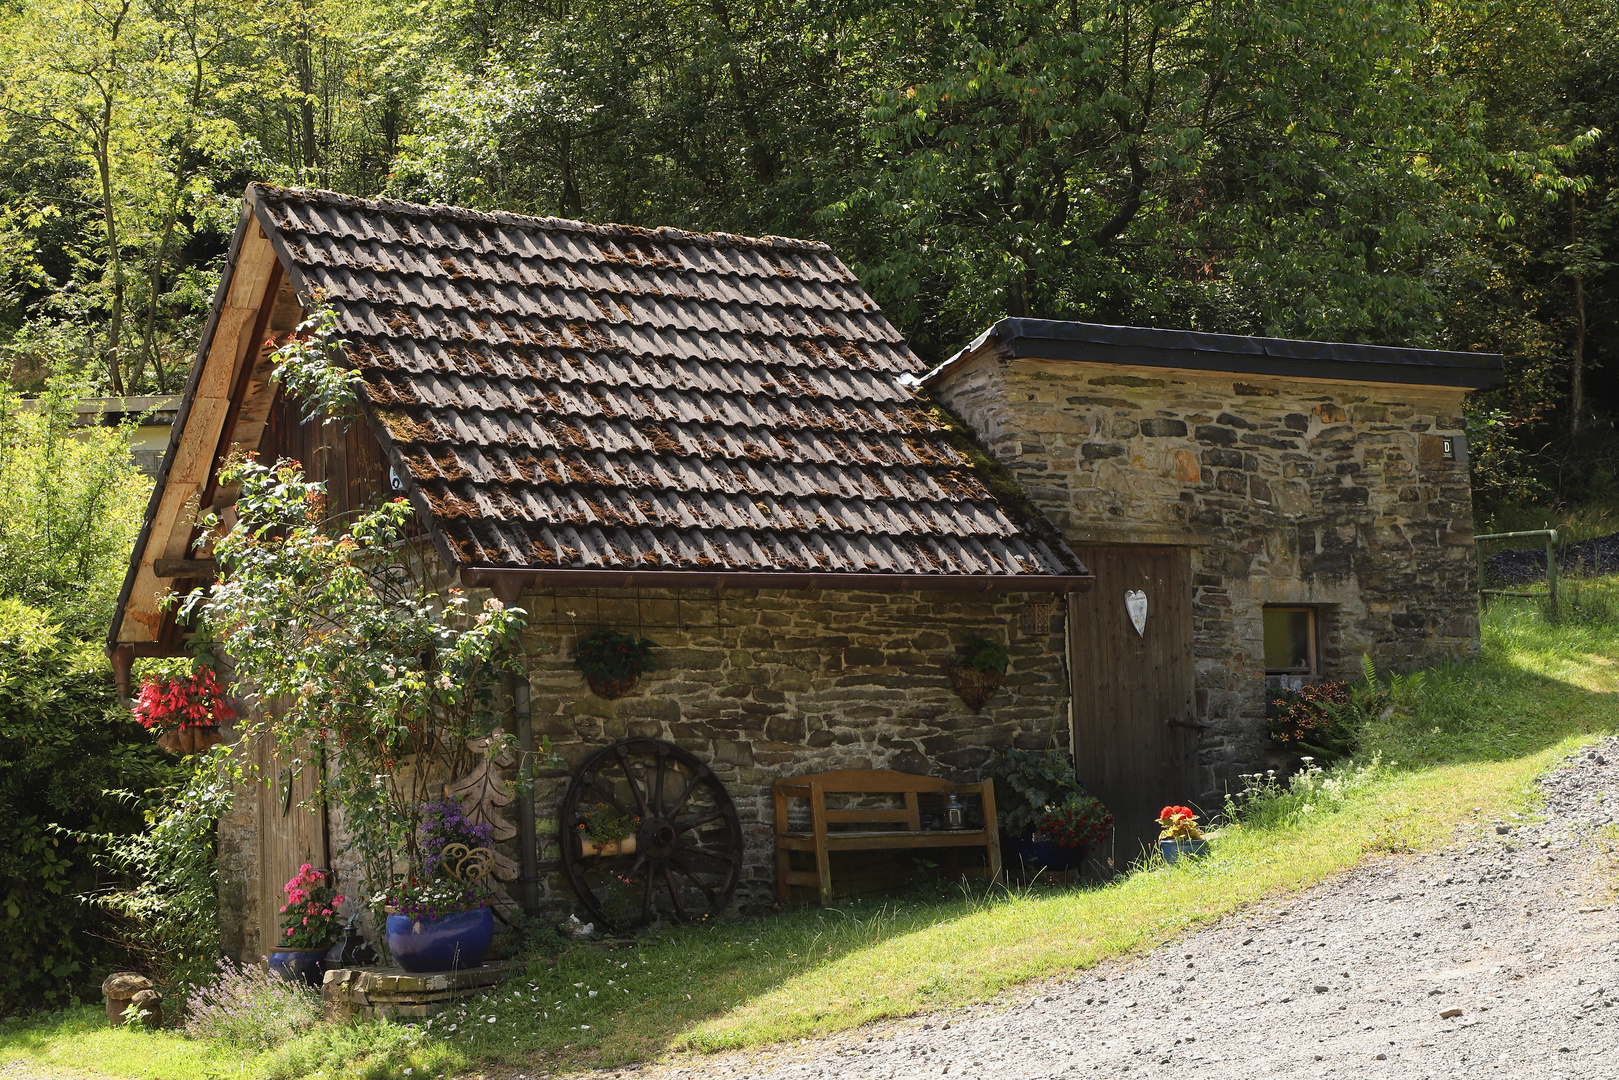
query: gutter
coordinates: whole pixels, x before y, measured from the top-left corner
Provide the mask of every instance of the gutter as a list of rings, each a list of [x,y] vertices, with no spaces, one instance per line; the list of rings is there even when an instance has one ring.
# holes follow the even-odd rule
[[[1001,575],[780,572],[727,571],[636,571],[571,569],[539,570],[506,567],[462,566],[458,571],[465,587],[488,587],[500,594],[501,589],[523,590],[548,587],[621,588],[657,588],[699,590],[722,590],[728,588],[802,590],[837,589],[895,592],[919,590],[986,593],[1031,592],[1062,594],[1089,591],[1095,581],[1094,575],[1005,574]]]

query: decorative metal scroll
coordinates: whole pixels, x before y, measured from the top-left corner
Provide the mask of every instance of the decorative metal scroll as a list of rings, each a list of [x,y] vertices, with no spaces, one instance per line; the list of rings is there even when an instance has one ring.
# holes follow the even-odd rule
[[[453,843],[446,846],[441,853],[442,865],[452,877],[469,885],[489,875],[494,868],[496,855],[492,849],[485,847],[470,848],[465,844]]]

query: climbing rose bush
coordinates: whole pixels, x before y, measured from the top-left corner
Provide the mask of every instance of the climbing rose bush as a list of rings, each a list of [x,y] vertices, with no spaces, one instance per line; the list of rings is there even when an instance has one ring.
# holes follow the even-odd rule
[[[208,594],[193,593],[185,610],[198,616],[220,651],[232,657],[240,691],[259,706],[242,725],[245,733],[270,736],[293,769],[313,769],[319,779],[317,796],[339,804],[362,869],[364,896],[388,889],[396,856],[420,866],[419,829],[427,800],[439,795],[445,778],[465,775],[476,756],[467,743],[492,734],[499,719],[498,697],[504,672],[520,670],[517,647],[524,614],[491,598],[476,606],[449,582],[402,498],[355,513],[332,515],[323,484],[308,480],[296,460],[265,466],[247,456],[227,462],[221,482],[239,486],[236,524],[228,531],[211,521],[220,579]],[[329,760],[324,770],[312,760],[311,747],[324,747]],[[497,735],[492,754],[509,747],[509,736]],[[408,756],[415,768],[397,767]]]

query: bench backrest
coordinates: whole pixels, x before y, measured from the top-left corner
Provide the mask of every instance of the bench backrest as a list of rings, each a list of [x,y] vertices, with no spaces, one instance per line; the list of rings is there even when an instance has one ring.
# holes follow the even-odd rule
[[[883,769],[845,769],[781,779],[776,782],[777,787],[801,788],[807,789],[812,783],[826,793],[851,794],[902,794],[907,792],[926,793],[947,793],[954,787],[949,781],[936,777],[918,775]]]
[[[810,798],[812,819],[816,833],[824,833],[826,824],[864,825],[883,824],[896,825],[914,832],[920,829],[918,793],[946,794],[957,787],[947,780],[889,770],[847,769],[780,779],[774,785],[777,804],[778,829],[785,827],[785,798]],[[850,795],[898,795],[904,798],[904,807],[831,809],[824,806],[827,794]]]

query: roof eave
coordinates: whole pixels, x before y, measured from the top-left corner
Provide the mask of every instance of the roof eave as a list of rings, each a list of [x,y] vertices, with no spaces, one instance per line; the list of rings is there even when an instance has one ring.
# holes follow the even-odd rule
[[[886,592],[935,591],[1000,593],[1027,592],[1062,594],[1087,591],[1094,585],[1094,575],[1003,574],[995,575],[734,571],[570,569],[532,569],[512,567],[464,566],[459,570],[462,583],[469,588],[494,587],[498,582],[523,588],[571,587],[590,588],[659,588],[692,590],[757,589],[807,590],[840,589]]]
[[[990,348],[1007,361],[1020,359],[1151,367],[1327,381],[1439,387],[1471,391],[1489,389],[1505,380],[1502,354],[1454,352],[1223,335],[1129,327],[1110,327],[1054,320],[1006,318],[995,323],[966,348],[922,377],[922,383],[931,387]],[[1102,340],[1093,332],[1104,332],[1131,341]],[[1321,355],[1338,349],[1340,356]]]

